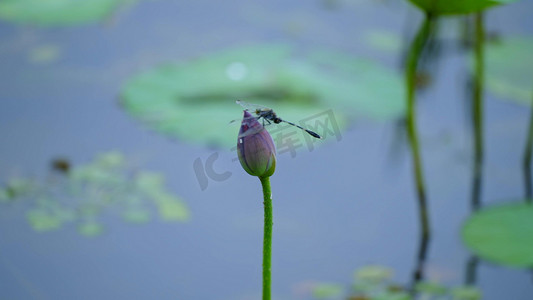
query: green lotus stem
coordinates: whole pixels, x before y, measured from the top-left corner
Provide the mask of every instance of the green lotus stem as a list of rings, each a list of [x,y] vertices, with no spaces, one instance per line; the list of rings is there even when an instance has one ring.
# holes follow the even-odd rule
[[[247,173],[260,179],[262,187],[264,199],[264,208],[265,212],[264,219],[263,261],[263,268],[262,272],[263,278],[263,300],[271,300],[271,255],[272,233],[272,197],[269,177],[275,172],[276,162],[275,146],[272,138],[268,132],[248,111],[243,110],[243,119],[237,141],[237,150],[240,163],[243,168]]]
[[[422,236],[423,240],[429,238],[430,234],[429,216],[427,207],[426,196],[423,172],[417,129],[417,123],[415,105],[416,79],[418,63],[422,52],[426,44],[435,25],[435,20],[432,15],[427,14],[415,38],[411,43],[408,54],[405,74],[407,89],[407,112],[406,121],[408,137],[412,153],[413,167],[415,175],[415,180],[419,206],[419,216],[421,224]]]
[[[264,228],[263,251],[263,269],[262,271],[263,281],[262,300],[271,300],[271,269],[272,235],[272,228],[273,224],[272,213],[272,199],[270,183],[269,177],[259,177],[262,185],[264,200]]]
[[[533,195],[531,179],[531,162],[533,146],[533,97],[530,106],[530,114],[529,127],[527,135],[527,139],[523,159],[523,168],[525,184],[525,190],[526,202],[532,204],[532,199]]]
[[[475,30],[474,51],[475,57],[474,61],[475,65],[474,67],[475,71],[474,79],[472,109],[473,134],[474,140],[474,151],[473,176],[471,202],[471,207],[472,211],[477,211],[481,205],[481,199],[482,178],[484,154],[483,143],[484,145],[483,130],[483,94],[484,72],[484,43],[485,39],[484,20],[483,22],[484,17],[482,12],[475,13]]]

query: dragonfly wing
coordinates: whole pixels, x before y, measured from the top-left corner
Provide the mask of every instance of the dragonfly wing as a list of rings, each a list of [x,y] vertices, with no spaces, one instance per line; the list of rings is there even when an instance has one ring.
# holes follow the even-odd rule
[[[261,127],[254,128],[250,128],[241,134],[239,134],[238,138],[242,138],[249,135],[255,134],[263,130],[267,130],[265,128],[261,126]]]
[[[271,110],[270,108],[263,106],[249,103],[241,100],[237,100],[236,103],[240,105],[245,109],[247,110],[255,113],[257,110],[262,111],[267,111]]]
[[[232,124],[237,122],[241,122],[242,120],[253,119],[251,118],[256,119],[259,117],[251,116],[250,117],[235,119],[234,119],[228,122],[230,123],[227,124]]]

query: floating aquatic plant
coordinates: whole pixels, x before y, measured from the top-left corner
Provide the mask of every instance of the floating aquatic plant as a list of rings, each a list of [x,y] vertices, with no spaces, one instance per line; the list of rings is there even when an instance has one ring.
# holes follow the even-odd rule
[[[484,209],[472,215],[463,226],[462,233],[463,241],[468,248],[475,254],[484,259],[492,262],[515,267],[533,267],[533,206],[523,203],[513,203]]]
[[[392,281],[393,277],[393,270],[385,266],[374,265],[362,267],[355,272],[354,279],[351,292],[341,285],[333,283],[321,283],[315,284],[312,290],[313,299],[330,300],[343,300],[347,299],[368,300],[411,300],[416,299],[437,300],[442,299],[465,300],[477,300],[481,299],[481,294],[480,290],[473,286],[460,286],[448,287],[441,283],[430,281],[422,281],[415,284],[412,290],[405,287]]]
[[[503,99],[517,102],[522,104],[531,105],[533,77],[533,60],[531,60],[531,53],[533,53],[533,38],[529,37],[506,37],[501,40],[486,44],[486,85],[489,91]]]
[[[312,294],[314,299],[341,299],[342,296],[344,292],[344,288],[342,285],[334,283],[319,283],[313,287]]]
[[[57,45],[53,44],[43,44],[45,45],[40,45],[33,48],[29,51],[28,55],[28,59],[30,63],[37,64],[48,64],[52,63],[56,61],[60,58],[61,54],[61,47]]]
[[[57,26],[72,25],[97,21],[105,18],[109,16],[116,10],[123,5],[132,3],[138,0],[2,0],[0,3],[0,18],[9,21],[17,23],[41,25],[42,26]]]
[[[59,229],[69,224],[75,224],[80,234],[88,236],[95,236],[103,232],[104,228],[99,216],[105,213],[118,213],[125,221],[135,223],[147,223],[155,214],[165,221],[186,221],[189,217],[188,210],[180,198],[166,190],[163,176],[157,173],[131,170],[122,154],[115,151],[98,155],[93,162],[78,166],[64,169],[61,174],[55,174],[43,181],[25,178],[12,178],[0,191],[0,201],[5,203],[20,202],[27,208],[26,215],[28,222],[34,230],[42,232]]]
[[[297,123],[301,120],[333,108],[339,127],[344,127],[348,118],[363,117],[380,120],[396,118],[404,114],[404,104],[401,99],[403,88],[398,74],[374,62],[331,51],[298,51],[289,45],[275,44],[265,44],[225,50],[189,61],[163,65],[134,76],[124,85],[121,94],[121,104],[128,113],[157,131],[182,140],[206,145],[232,147],[228,141],[233,139],[235,128],[226,125],[234,116],[234,100],[239,99],[268,106],[284,113],[284,117]]]
[[[518,0],[448,0],[444,1],[426,0],[408,0],[418,7],[427,13],[435,15],[448,15],[467,14],[482,11],[493,6],[510,3]]]
[[[363,35],[363,41],[370,47],[374,49],[382,52],[396,54],[401,53],[402,49],[402,41],[401,36],[395,33],[389,31],[377,30],[370,30]]]

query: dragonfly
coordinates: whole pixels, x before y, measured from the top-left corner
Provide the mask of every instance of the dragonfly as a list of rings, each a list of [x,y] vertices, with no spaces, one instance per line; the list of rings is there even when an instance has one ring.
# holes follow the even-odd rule
[[[237,99],[236,103],[242,106],[246,110],[255,114],[257,119],[263,119],[263,126],[265,121],[267,124],[271,124],[272,122],[276,124],[283,122],[296,127],[306,132],[310,135],[318,139],[322,139],[322,137],[316,133],[312,131],[302,127],[289,121],[284,120],[278,117],[276,113],[270,108],[264,106],[248,103],[244,101],[238,100]]]

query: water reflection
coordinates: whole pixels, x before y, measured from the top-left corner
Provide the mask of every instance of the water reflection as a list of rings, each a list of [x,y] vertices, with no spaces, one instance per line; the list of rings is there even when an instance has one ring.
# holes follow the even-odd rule
[[[435,20],[429,14],[425,19],[411,45],[406,65],[407,103],[407,115],[406,119],[407,125],[407,131],[412,153],[413,168],[419,205],[419,209],[421,226],[421,236],[425,239],[429,238],[430,234],[429,220],[426,196],[426,190],[424,182],[423,170],[419,144],[416,113],[415,108],[416,102],[415,98],[416,90],[416,77],[419,60],[429,37],[433,31]]]
[[[484,53],[485,35],[484,16],[483,12],[477,12],[474,17],[474,31],[472,35],[475,65],[470,82],[474,84],[471,87],[471,102],[472,104],[470,114],[471,118],[473,143],[472,144],[474,148],[473,154],[472,175],[471,200],[470,206],[472,214],[481,208],[481,194],[483,178],[484,146],[484,128],[483,124],[484,108],[484,82],[485,62]],[[478,256],[470,255],[465,264],[465,276],[464,281],[466,285],[475,285],[477,278],[477,269],[479,262]]]
[[[533,191],[532,187],[531,170],[531,160],[533,148],[533,98],[530,107],[529,125],[527,131],[527,135],[523,157],[523,174],[524,178],[525,198],[528,203],[532,203],[533,195],[532,196]]]
[[[407,93],[406,97],[407,105],[406,126],[408,139],[412,154],[413,171],[417,193],[420,227],[420,240],[415,269],[413,273],[413,286],[423,278],[424,268],[431,234],[428,207],[422,161],[418,135],[416,108],[417,75],[422,54],[428,49],[427,53],[434,53],[434,48],[428,46],[428,41],[434,40],[437,21],[434,15],[426,14],[424,19],[418,31],[411,44],[407,57],[405,76]]]
[[[419,241],[418,250],[416,254],[415,266],[413,270],[411,286],[411,291],[414,292],[414,288],[418,282],[425,280],[424,272],[426,264],[429,242],[429,238],[422,237]]]
[[[464,281],[465,285],[468,285],[475,286],[477,282],[477,270],[479,263],[479,259],[478,257],[474,255],[470,255],[465,264],[465,268]]]
[[[484,63],[485,32],[484,25],[484,16],[483,12],[477,12],[475,16],[474,53],[475,60],[474,72],[472,82],[473,82],[472,99],[471,115],[473,131],[474,159],[473,159],[471,207],[473,212],[477,211],[481,206],[481,193],[483,176],[484,140],[483,126],[484,104],[484,74],[485,70]]]

